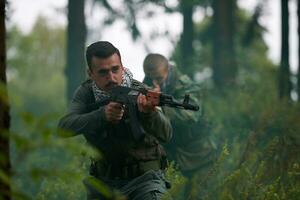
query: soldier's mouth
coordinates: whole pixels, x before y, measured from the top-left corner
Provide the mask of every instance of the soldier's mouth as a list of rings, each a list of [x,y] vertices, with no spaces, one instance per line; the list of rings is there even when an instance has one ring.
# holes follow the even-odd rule
[[[106,86],[107,89],[111,89],[119,84],[116,83],[114,82],[109,82]]]

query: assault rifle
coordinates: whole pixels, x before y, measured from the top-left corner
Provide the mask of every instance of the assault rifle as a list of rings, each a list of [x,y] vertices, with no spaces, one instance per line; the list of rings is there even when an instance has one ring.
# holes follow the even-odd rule
[[[183,109],[195,111],[199,111],[199,106],[190,104],[189,101],[189,96],[190,95],[186,94],[182,103],[173,98],[173,96],[159,92],[155,92],[144,88],[140,89],[133,88],[122,86],[117,86],[108,91],[108,96],[105,96],[99,101],[95,103],[88,106],[88,108],[93,110],[105,105],[106,105],[110,102],[116,102],[126,106],[124,107],[127,108],[129,113],[129,121],[133,134],[134,138],[139,141],[145,136],[145,132],[143,128],[139,122],[138,114],[136,104],[137,98],[140,93],[146,96],[148,100],[152,101],[152,105],[159,106],[165,106]]]

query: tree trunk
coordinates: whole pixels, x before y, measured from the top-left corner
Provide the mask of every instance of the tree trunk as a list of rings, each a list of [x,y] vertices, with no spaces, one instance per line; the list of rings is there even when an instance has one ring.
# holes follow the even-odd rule
[[[279,98],[285,98],[290,99],[291,87],[290,77],[289,60],[289,17],[288,4],[288,0],[281,0],[281,33],[282,31],[281,40],[282,38],[281,45],[281,60],[279,74]]]
[[[65,73],[67,78],[67,97],[70,101],[75,90],[78,86],[85,78],[85,73],[86,75],[85,68],[86,70],[85,63],[85,50],[86,30],[84,10],[84,6],[85,0],[68,0],[68,16],[67,39],[67,64]]]
[[[181,10],[183,17],[183,31],[181,37],[181,47],[180,45],[181,50],[181,54],[182,58],[181,57],[182,62],[182,66],[181,67],[184,72],[192,78],[193,72],[192,66],[193,62],[192,60],[194,53],[193,45],[194,35],[193,13],[194,7],[193,2],[189,1],[181,1],[180,8],[181,6]]]
[[[298,39],[298,72],[297,76],[298,74],[297,78],[298,76],[297,83],[297,88],[298,98],[298,102],[300,102],[300,39]],[[298,27],[298,38],[300,38],[300,0],[297,0],[297,11]]]
[[[0,160],[1,172],[6,174],[9,180],[4,180],[1,176],[0,179],[0,199],[11,199],[11,193],[9,179],[11,166],[10,167],[9,148],[9,139],[8,132],[10,124],[9,108],[8,101],[8,96],[6,84],[6,63],[5,34],[6,36],[5,27],[5,8],[6,0],[0,0],[0,7],[1,11],[0,22],[0,154],[1,158]]]
[[[235,27],[234,23],[236,6],[236,0],[213,0],[212,6],[214,11],[213,18],[213,59],[212,63],[213,73],[213,80],[215,84],[218,88],[222,88],[225,86],[231,86],[235,85],[236,81],[237,68],[235,48],[234,40],[235,36]]]

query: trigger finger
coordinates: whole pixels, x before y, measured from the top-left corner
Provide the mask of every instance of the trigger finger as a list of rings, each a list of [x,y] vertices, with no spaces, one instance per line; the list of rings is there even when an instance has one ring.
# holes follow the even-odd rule
[[[141,104],[141,94],[139,94],[137,99],[137,103],[138,105]]]
[[[144,95],[140,94],[138,100],[138,104],[142,106],[144,105]]]
[[[146,96],[144,95],[142,95],[142,102],[143,106],[147,105],[147,103]]]

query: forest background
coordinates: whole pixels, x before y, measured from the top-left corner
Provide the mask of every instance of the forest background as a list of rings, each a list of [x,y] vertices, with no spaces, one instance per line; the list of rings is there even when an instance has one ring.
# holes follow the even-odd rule
[[[86,145],[82,136],[66,139],[60,138],[58,134],[66,134],[64,130],[56,130],[57,121],[63,114],[74,90],[85,78],[84,50],[89,41],[101,38],[101,29],[108,29],[121,20],[134,41],[144,41],[143,45],[146,51],[156,51],[149,47],[150,41],[160,38],[168,38],[173,47],[169,57],[182,72],[190,76],[195,83],[201,85],[202,100],[208,125],[207,131],[213,143],[221,149],[219,157],[211,171],[206,177],[195,177],[194,193],[200,192],[204,184],[211,185],[206,192],[206,199],[297,199],[300,195],[300,108],[299,104],[300,84],[300,70],[291,70],[289,44],[289,2],[297,6],[297,21],[300,17],[299,1],[280,0],[281,18],[281,52],[279,64],[272,62],[267,55],[268,49],[263,37],[266,28],[259,21],[268,10],[268,1],[258,1],[253,12],[248,12],[238,6],[238,0],[185,0],[179,1],[145,0],[124,0],[116,5],[114,1],[104,0],[68,1],[67,8],[59,11],[67,16],[67,26],[54,25],[41,15],[28,33],[24,33],[16,25],[5,26],[5,19],[9,20],[9,2],[1,0],[1,69],[0,101],[1,109],[0,118],[1,144],[0,197],[4,199],[85,199],[85,192],[81,180],[87,175],[90,156],[96,153]],[[179,37],[173,37],[168,29],[163,31],[149,30],[146,41],[143,38],[142,25],[157,16],[161,12],[170,14],[176,13],[182,16],[182,31]],[[107,14],[95,26],[86,20],[86,5],[90,5],[89,12],[97,12],[93,5],[100,7]],[[185,181],[177,170],[169,168],[169,176],[173,183],[173,195],[183,187]],[[199,21],[194,20],[193,13],[200,9],[204,17]],[[99,186],[102,190],[106,191],[105,186]]]

